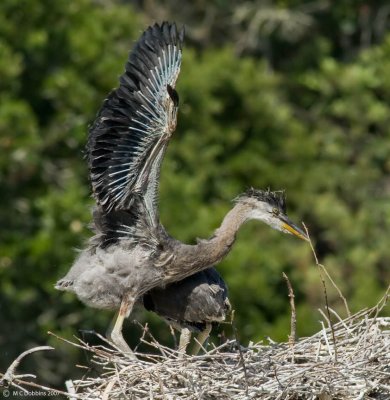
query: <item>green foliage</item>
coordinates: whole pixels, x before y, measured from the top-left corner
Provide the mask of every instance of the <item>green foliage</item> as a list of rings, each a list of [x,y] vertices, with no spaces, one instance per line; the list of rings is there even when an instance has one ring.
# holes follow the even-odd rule
[[[390,281],[390,250],[385,237],[390,228],[389,171],[390,36],[346,61],[335,49],[339,36],[329,34],[329,26],[343,22],[352,9],[343,2],[323,19],[316,19],[319,28],[312,39],[301,45],[291,61],[280,57],[286,44],[275,42],[273,50],[280,70],[271,70],[269,60],[263,57],[238,57],[232,45],[216,46],[210,36],[210,47],[200,50],[185,46],[182,71],[178,84],[180,103],[179,124],[164,161],[161,185],[161,219],[171,234],[186,242],[211,235],[231,205],[230,200],[248,187],[286,189],[290,217],[307,224],[320,259],[345,294],[353,311],[374,304]],[[58,343],[46,335],[47,329],[69,337],[80,329],[104,332],[111,314],[85,308],[71,295],[55,291],[52,284],[66,272],[90,233],[87,228],[91,204],[86,166],[82,156],[88,127],[108,91],[116,85],[129,49],[143,27],[141,16],[121,2],[4,0],[0,4],[0,177],[2,186],[0,223],[0,371],[4,371],[15,356],[33,344]],[[253,222],[241,229],[233,250],[219,268],[229,286],[238,332],[244,343],[269,337],[285,341],[289,332],[289,304],[282,270],[288,274],[295,290],[300,335],[310,334],[319,328],[316,309],[324,304],[322,285],[309,248],[305,243]],[[53,359],[37,355],[25,361],[25,369],[33,370],[53,384],[61,385],[65,376],[74,375],[73,366],[82,357],[75,351],[60,347]],[[136,318],[150,323],[153,334],[171,345],[170,332],[158,317],[140,311]],[[328,286],[330,304],[345,315],[336,291]],[[128,340],[135,344],[140,331],[128,323]],[[301,2],[280,1],[280,7],[294,7]],[[228,336],[233,334],[228,326],[221,326]],[[194,37],[189,25],[189,42]]]
[[[89,219],[89,191],[86,168],[81,156],[88,123],[92,120],[105,95],[116,83],[116,78],[123,69],[123,60],[139,30],[139,19],[130,7],[117,5],[98,6],[92,2],[85,0],[75,2],[61,1],[22,1],[4,0],[0,7],[0,147],[2,155],[0,159],[0,179],[2,187],[0,222],[0,325],[1,371],[18,354],[33,343],[42,343],[48,340],[46,332],[49,329],[58,331],[62,326],[69,335],[80,327],[73,323],[81,320],[81,312],[70,314],[78,305],[74,299],[64,298],[54,290],[53,284],[71,263],[75,255],[74,247],[81,247],[89,232],[85,227]],[[75,358],[67,363],[60,363],[62,372],[56,378],[60,384],[65,368],[72,369]],[[42,375],[49,376],[50,372],[45,368]]]

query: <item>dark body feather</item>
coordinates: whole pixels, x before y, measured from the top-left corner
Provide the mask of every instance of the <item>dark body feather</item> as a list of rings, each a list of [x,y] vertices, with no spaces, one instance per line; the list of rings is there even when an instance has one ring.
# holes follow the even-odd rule
[[[227,286],[218,273],[213,267],[190,276],[181,281],[172,283],[163,288],[154,288],[143,297],[143,303],[146,309],[154,312],[166,319],[168,323],[180,328],[186,327],[192,331],[197,332],[203,331],[206,327],[207,323],[223,321],[230,310],[230,305],[227,295]]]

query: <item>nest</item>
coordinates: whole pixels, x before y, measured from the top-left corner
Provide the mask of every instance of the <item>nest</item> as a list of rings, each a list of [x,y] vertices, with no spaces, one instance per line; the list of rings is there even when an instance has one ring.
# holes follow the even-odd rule
[[[92,361],[102,366],[104,372],[97,378],[86,378],[73,382],[74,394],[78,394],[77,398],[88,399],[113,399],[117,398],[136,399],[303,399],[390,399],[390,317],[376,317],[377,308],[360,312],[345,320],[341,320],[332,327],[323,325],[323,329],[316,334],[293,343],[251,344],[247,347],[242,347],[235,341],[229,341],[199,356],[180,356],[174,351],[161,345],[154,340],[143,340],[158,351],[158,355],[139,354],[139,360],[132,360],[107,348],[92,348],[85,344],[77,344],[92,353]]]
[[[380,304],[371,309],[364,310],[344,320],[332,324],[323,312],[322,330],[312,336],[288,343],[252,344],[245,348],[233,339],[198,356],[181,355],[175,351],[161,345],[145,330],[141,341],[152,347],[155,354],[136,354],[139,358],[135,360],[107,346],[92,347],[80,340],[68,343],[90,352],[92,362],[102,368],[99,377],[85,377],[81,380],[67,381],[68,392],[56,392],[67,395],[69,399],[162,399],[166,400],[185,399],[315,399],[323,400],[338,399],[390,399],[390,317],[378,317],[388,297],[388,291]],[[28,386],[45,390],[54,390],[10,375],[15,371],[8,371],[2,378],[6,382],[23,390]]]

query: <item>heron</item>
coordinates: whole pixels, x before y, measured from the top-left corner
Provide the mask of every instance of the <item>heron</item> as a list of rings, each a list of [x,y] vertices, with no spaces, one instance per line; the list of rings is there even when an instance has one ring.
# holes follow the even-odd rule
[[[161,317],[172,327],[180,332],[180,336],[178,349],[180,355],[184,354],[191,339],[192,333],[197,333],[197,338],[194,346],[192,350],[192,354],[196,355],[208,338],[213,325],[224,321],[227,315],[231,310],[230,302],[227,295],[228,291],[225,283],[215,268],[210,268],[194,274],[180,281],[172,283],[163,288],[161,287],[156,287],[143,296],[143,304],[146,310],[154,312]]]
[[[91,307],[117,311],[109,336],[115,347],[132,357],[136,357],[122,336],[123,322],[131,313],[135,304],[145,296],[146,304],[166,318],[175,320],[175,312],[160,304],[168,298],[163,295],[165,287],[167,297],[172,295],[175,285],[184,287],[201,273],[217,265],[230,251],[235,241],[238,230],[247,220],[260,220],[274,229],[308,240],[305,232],[288,218],[284,192],[250,188],[235,198],[232,207],[224,217],[221,224],[209,238],[198,240],[196,244],[183,243],[170,235],[160,221],[158,205],[159,183],[161,164],[169,142],[176,128],[179,102],[179,97],[175,88],[181,66],[184,29],[178,29],[175,23],[165,22],[148,27],[130,52],[124,73],[119,77],[119,86],[108,95],[89,130],[86,152],[89,174],[95,205],[93,212],[94,235],[90,238],[86,247],[81,251],[66,275],[55,284],[57,289],[75,293],[82,302]],[[196,295],[193,287],[194,295],[189,305],[196,312],[201,312],[204,294]]]

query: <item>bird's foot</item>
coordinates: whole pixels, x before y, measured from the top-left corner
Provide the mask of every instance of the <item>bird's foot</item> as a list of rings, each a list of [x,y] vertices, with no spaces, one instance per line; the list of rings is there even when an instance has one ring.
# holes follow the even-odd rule
[[[137,359],[137,358],[134,353],[128,345],[120,332],[112,331],[108,336],[109,340],[114,344],[114,346],[127,356],[133,359]]]
[[[207,345],[207,341],[211,332],[212,328],[212,324],[208,323],[205,328],[204,331],[200,332],[195,340],[195,344],[191,353],[193,355],[197,355],[202,348],[205,352],[205,349]]]
[[[128,317],[132,309],[135,299],[127,293],[123,298],[118,312],[114,318],[114,322],[113,327],[110,331],[107,336],[113,343],[115,347],[130,358],[133,359],[137,359],[137,358],[124,339],[122,333],[123,322],[126,317]]]
[[[191,339],[191,331],[187,328],[182,328],[179,341],[178,354],[179,352],[178,357],[181,358],[186,354],[186,350]]]

